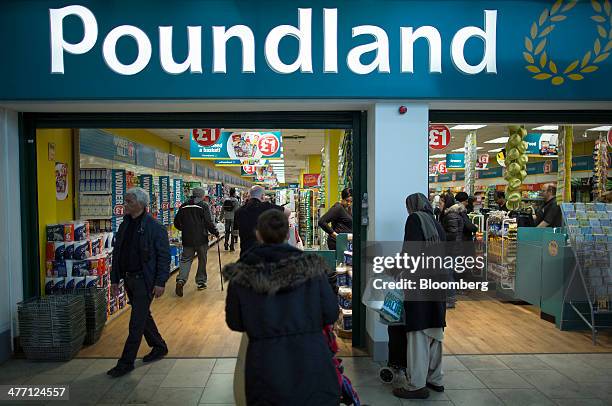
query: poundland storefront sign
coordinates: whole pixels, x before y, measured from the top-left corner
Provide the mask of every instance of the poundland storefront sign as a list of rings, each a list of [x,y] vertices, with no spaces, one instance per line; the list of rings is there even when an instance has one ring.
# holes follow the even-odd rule
[[[56,0],[19,1],[5,0],[0,7],[0,40],[5,60],[0,66],[0,100],[169,99],[290,98],[376,98],[538,100],[612,100],[612,57],[612,6],[609,0],[578,1],[574,0],[407,1],[383,0],[326,1],[314,0],[296,7],[293,2],[268,0],[259,2],[174,0],[171,5],[162,0],[136,0],[118,3],[90,0],[72,4]]]
[[[298,9],[298,26],[280,25],[272,28],[266,36],[264,43],[265,60],[269,68],[277,74],[313,73],[312,36],[312,8]],[[65,74],[64,57],[65,52],[78,55],[90,52],[97,43],[99,32],[97,19],[91,10],[83,6],[75,5],[50,10],[51,72]],[[461,72],[472,75],[481,72],[496,73],[496,38],[497,10],[484,10],[485,29],[471,26],[461,28],[453,37],[450,43],[450,54],[454,67]],[[122,25],[114,28],[106,35],[102,43],[103,57],[108,67],[120,75],[135,75],[143,71],[152,60],[152,40],[141,28],[131,25]],[[359,25],[351,28],[352,37],[368,35],[374,40],[370,43],[353,47],[346,56],[346,65],[351,72],[362,76],[374,72],[391,73],[389,36],[383,28],[371,25]],[[212,73],[227,73],[227,42],[233,38],[239,39],[242,47],[242,57],[241,72],[246,73],[256,73],[255,37],[252,28],[247,25],[235,25],[231,27],[212,26]],[[188,49],[186,59],[178,64],[173,58],[173,26],[159,26],[158,31],[160,66],[167,74],[203,73],[202,52],[202,26],[187,26]],[[432,26],[417,27],[400,27],[400,72],[405,73],[414,73],[414,48],[416,39],[424,38],[429,43],[429,73],[442,73],[442,39],[439,30]],[[338,9],[323,9],[323,72],[338,74]],[[64,20],[71,15],[80,19],[83,25],[83,37],[76,43],[70,43],[64,37]],[[467,41],[473,37],[484,41],[484,55],[479,63],[471,64],[466,60],[464,51]],[[135,60],[127,64],[121,62],[117,54],[117,44],[121,38],[129,38],[135,41],[137,51]],[[292,63],[287,63],[280,57],[279,46],[282,40],[291,36],[297,40],[298,52]],[[371,51],[375,56],[371,62],[364,64],[360,58]]]

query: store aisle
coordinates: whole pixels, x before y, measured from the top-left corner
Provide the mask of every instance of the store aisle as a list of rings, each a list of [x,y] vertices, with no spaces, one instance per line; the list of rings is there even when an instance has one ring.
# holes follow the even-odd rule
[[[610,331],[603,331],[599,333],[597,347],[592,344],[590,332],[571,332],[558,330],[554,324],[540,319],[539,310],[531,306],[516,305],[492,300],[475,301],[465,300],[459,300],[456,308],[447,311],[447,326],[444,344],[444,352],[451,354],[497,354],[510,353],[515,354],[538,353],[575,353],[612,352],[612,335]]]
[[[153,302],[152,311],[158,327],[169,347],[169,357],[187,357],[191,358],[206,357],[237,357],[240,340],[240,334],[230,330],[225,323],[225,291],[221,292],[217,248],[214,246],[209,249],[207,269],[208,275],[208,289],[198,292],[193,280],[197,266],[197,260],[193,264],[189,282],[185,287],[184,298],[178,298],[174,293],[176,273],[171,275],[165,295],[160,299]],[[120,356],[128,332],[129,310],[109,322],[106,327],[101,339],[94,345],[83,349],[78,356],[96,358],[115,358]],[[363,351],[353,350],[350,340],[339,339],[340,356],[365,355]],[[224,265],[238,260],[238,251],[234,252],[224,251],[221,246],[221,261]],[[138,357],[146,355],[150,350],[143,340]]]

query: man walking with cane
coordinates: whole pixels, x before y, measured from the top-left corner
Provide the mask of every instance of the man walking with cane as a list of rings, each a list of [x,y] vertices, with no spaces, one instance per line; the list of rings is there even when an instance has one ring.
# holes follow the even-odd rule
[[[176,281],[176,287],[175,291],[177,296],[183,297],[183,288],[188,279],[192,262],[197,253],[198,259],[198,264],[196,276],[196,283],[199,291],[207,288],[207,272],[208,234],[209,232],[218,238],[219,233],[213,221],[209,206],[203,201],[206,194],[205,189],[197,187],[193,189],[192,197],[181,206],[174,220],[174,226],[182,232],[183,251],[180,262],[180,271]]]
[[[145,211],[149,201],[149,194],[143,188],[134,188],[127,191],[125,198],[125,210],[127,214],[117,232],[111,273],[111,287],[114,295],[118,295],[118,284],[123,278],[131,307],[131,312],[129,324],[129,334],[121,357],[116,366],[106,373],[115,379],[134,370],[134,364],[143,335],[148,344],[153,350],[143,358],[143,362],[150,362],[163,358],[168,352],[167,346],[160,334],[150,311],[150,306],[154,297],[159,298],[164,294],[165,284],[169,277],[170,260],[168,234],[161,224]]]

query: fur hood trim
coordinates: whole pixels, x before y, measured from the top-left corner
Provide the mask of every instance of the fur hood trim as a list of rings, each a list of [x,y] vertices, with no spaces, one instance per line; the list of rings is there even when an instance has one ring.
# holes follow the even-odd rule
[[[467,211],[466,207],[461,203],[456,203],[447,210],[448,213],[458,213],[460,214]]]
[[[276,262],[252,265],[239,262],[227,265],[223,268],[223,275],[226,280],[243,286],[250,289],[260,294],[267,294],[271,295],[283,290],[293,290],[311,279],[327,275],[328,266],[323,258],[316,254],[304,254],[298,256],[286,258]]]

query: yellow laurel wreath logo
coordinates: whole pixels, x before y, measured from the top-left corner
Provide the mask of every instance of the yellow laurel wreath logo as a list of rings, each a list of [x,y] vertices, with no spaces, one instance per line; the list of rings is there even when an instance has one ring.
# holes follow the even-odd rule
[[[579,0],[557,0],[549,11],[547,7],[542,13],[537,21],[532,24],[529,36],[525,37],[525,52],[523,52],[524,59],[530,64],[525,67],[528,71],[534,74],[533,78],[537,80],[550,80],[553,85],[562,85],[567,79],[575,81],[584,79],[584,75],[599,70],[598,64],[609,58],[612,47],[612,6],[609,0],[604,0],[603,3],[597,0],[591,0],[591,5],[596,14],[590,18],[597,23],[598,36],[594,42],[593,49],[586,52],[581,59],[577,59],[569,64],[564,70],[559,69],[554,61],[546,52],[547,38],[556,27],[555,23],[561,22],[567,19],[566,13],[575,7]]]

